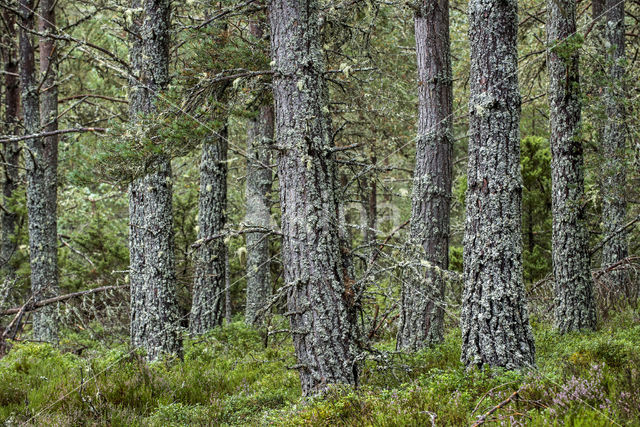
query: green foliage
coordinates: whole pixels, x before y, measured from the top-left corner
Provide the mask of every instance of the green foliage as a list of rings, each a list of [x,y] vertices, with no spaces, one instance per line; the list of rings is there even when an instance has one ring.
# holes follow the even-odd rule
[[[542,278],[551,271],[551,155],[548,140],[538,136],[529,136],[522,139],[521,144],[521,167],[523,183],[522,209],[523,225],[523,263],[524,277],[527,282],[534,282]]]
[[[535,425],[634,425],[640,415],[640,357],[637,350],[640,346],[640,325],[635,312],[628,311],[613,319],[597,332],[559,335],[546,325],[537,325],[535,331],[538,348],[537,369],[527,372],[507,372],[499,370],[465,370],[459,360],[461,338],[457,329],[450,332],[443,343],[433,348],[412,354],[393,353],[393,340],[381,342],[363,365],[360,389],[336,387],[320,397],[301,400],[297,373],[287,368],[295,363],[290,340],[263,347],[263,339],[257,331],[240,323],[233,323],[196,339],[186,341],[184,360],[167,360],[149,364],[123,346],[113,348],[93,347],[82,357],[62,352],[46,344],[16,344],[8,355],[0,360],[0,422],[10,425],[24,422],[62,425],[89,424],[172,426],[212,424],[247,425],[265,424],[288,425],[430,425],[432,418],[439,425],[468,425],[518,390],[518,397],[493,414],[490,420]]]

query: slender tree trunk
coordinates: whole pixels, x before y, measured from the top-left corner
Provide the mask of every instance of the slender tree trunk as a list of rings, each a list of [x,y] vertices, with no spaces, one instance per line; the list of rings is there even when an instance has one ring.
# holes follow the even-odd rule
[[[18,165],[20,158],[20,148],[18,142],[7,142],[3,144],[2,151],[4,162],[4,176],[2,204],[4,208],[1,213],[0,220],[1,233],[0,240],[0,266],[4,273],[4,277],[12,277],[15,272],[9,260],[17,249],[16,235],[18,227],[18,215],[12,205],[13,198],[19,186],[20,176]],[[5,124],[3,129],[6,134],[18,135],[19,129],[19,122],[18,115],[20,104],[20,83],[17,75],[19,71],[16,45],[17,37],[14,13],[4,10],[5,31],[2,38],[4,62],[5,112],[4,118]]]
[[[288,291],[288,311],[301,381],[303,394],[308,395],[325,390],[327,385],[335,383],[356,384],[357,370],[353,345],[355,329],[354,294],[342,253],[339,221],[340,215],[336,184],[336,174],[331,141],[329,136],[328,105],[319,19],[319,3],[315,0],[272,0],[269,4],[271,31],[271,51],[274,72],[274,94],[276,105],[277,158],[282,216],[284,278]]]
[[[549,87],[552,165],[552,212],[553,216],[552,247],[553,269],[555,281],[555,320],[557,328],[562,332],[587,328],[592,330],[596,325],[596,312],[593,294],[587,233],[585,225],[583,151],[580,130],[581,109],[579,79],[579,46],[571,37],[576,32],[575,9],[575,0],[548,0],[547,5],[548,14],[547,25],[547,35],[550,48],[547,61],[550,82]]]
[[[248,226],[262,227],[266,229],[270,227],[271,211],[270,193],[273,181],[272,172],[270,166],[271,161],[270,146],[273,138],[274,124],[274,116],[273,105],[262,105],[258,116],[250,120],[247,141],[246,211],[246,222]],[[247,278],[245,319],[248,324],[259,325],[263,320],[259,315],[260,311],[268,301],[271,291],[269,244],[269,236],[265,233],[248,233],[246,237],[247,255]]]
[[[196,258],[196,272],[193,291],[193,298],[190,316],[190,334],[202,334],[221,324],[225,313],[226,265],[225,260],[227,249],[224,239],[218,238],[203,244],[197,249]],[[203,143],[202,154],[200,166],[200,185],[198,223],[198,240],[219,234],[223,231],[226,218],[227,192],[227,130],[225,126]]]
[[[154,360],[164,354],[181,353],[182,342],[179,330],[179,310],[177,306],[173,225],[171,160],[167,155],[158,154],[147,163],[144,177],[136,178],[129,186],[130,234],[129,238],[131,293],[131,335],[132,345],[146,350],[148,360]],[[134,78],[130,78],[130,118],[132,123],[139,122],[140,114],[155,114],[157,95],[169,85],[170,0],[133,0],[131,6],[135,13],[132,30],[138,32],[132,39],[130,55]]]
[[[606,39],[610,47],[608,57],[608,83],[605,90],[604,97],[606,109],[606,122],[604,129],[602,142],[604,159],[602,188],[603,198],[602,212],[605,244],[603,245],[602,260],[603,267],[614,264],[627,257],[628,253],[627,233],[623,230],[626,216],[626,179],[625,152],[626,142],[625,119],[625,53],[624,0],[608,0],[606,6],[607,10],[606,19]],[[621,272],[615,272],[613,277],[617,285],[622,285],[625,275]]]
[[[470,76],[470,127],[467,194],[466,199],[466,223],[464,243],[464,290],[461,323],[463,343],[461,361],[468,366],[490,365],[510,369],[526,367],[534,364],[535,349],[526,306],[522,272],[521,203],[522,193],[522,180],[520,172],[520,143],[519,127],[521,99],[518,88],[517,71],[517,30],[518,20],[516,0],[472,0],[469,5],[471,61]]]
[[[439,271],[448,269],[449,218],[450,214],[452,164],[452,84],[449,39],[449,0],[431,2],[421,0],[414,18],[418,72],[419,112],[416,157],[413,184],[410,244],[419,258],[426,260],[430,265],[425,269],[424,277],[409,277],[403,282],[400,330],[398,334],[398,347],[413,350],[429,346],[442,341],[444,336],[444,303],[445,281]],[[417,270],[422,273],[421,265]]]
[[[26,141],[27,197],[27,208],[28,212],[31,277],[31,287],[35,301],[54,296],[58,293],[57,274],[57,234],[56,211],[57,167],[57,139],[41,138],[33,138]],[[34,28],[34,3],[30,0],[20,0],[21,17],[20,42],[20,74],[25,134],[32,134],[41,132],[41,108],[49,114],[43,114],[45,128],[55,127],[56,109],[50,111],[52,99],[57,101],[55,45],[53,40],[43,39],[40,45],[40,60],[41,70],[50,70],[43,77],[42,88],[52,92],[43,96],[42,105],[40,102],[38,82],[35,65],[34,48],[29,30]],[[33,314],[33,339],[53,342],[57,341],[57,330],[54,307],[46,307]],[[53,31],[52,25],[55,21],[55,14],[51,8],[54,4],[46,0],[40,3],[39,13],[43,18],[40,24],[40,31]]]

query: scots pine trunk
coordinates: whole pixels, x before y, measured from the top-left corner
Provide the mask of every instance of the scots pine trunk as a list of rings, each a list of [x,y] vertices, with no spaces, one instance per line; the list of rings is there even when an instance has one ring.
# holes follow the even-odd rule
[[[181,353],[182,342],[179,332],[175,269],[172,200],[171,158],[164,154],[156,154],[145,166],[145,174],[132,182],[129,187],[129,207],[130,225],[129,248],[130,253],[131,315],[130,332],[133,346],[145,349],[147,360],[155,360],[164,354]],[[132,36],[130,54],[133,75],[130,79],[130,119],[133,124],[140,123],[140,115],[155,114],[157,97],[169,84],[170,0],[132,0],[131,7],[135,14],[132,29],[136,34]]]
[[[275,72],[273,85],[276,110],[277,158],[282,216],[284,280],[288,289],[287,304],[303,395],[324,391],[330,383],[356,384],[357,368],[353,347],[355,328],[354,294],[342,251],[339,220],[340,216],[336,184],[336,173],[329,130],[327,89],[324,74],[324,56],[321,43],[322,37],[319,24],[319,4],[317,0],[272,0],[269,4],[272,64]]]
[[[470,116],[468,174],[468,184],[466,198],[466,221],[464,243],[464,289],[461,324],[463,342],[461,360],[466,366],[489,366],[516,369],[534,365],[534,342],[528,319],[522,273],[521,206],[522,181],[520,170],[520,143],[519,127],[521,99],[518,88],[517,71],[517,32],[518,20],[516,0],[472,0],[469,5],[470,47]]]
[[[628,253],[627,233],[623,230],[626,214],[626,178],[625,155],[626,138],[625,121],[625,51],[624,0],[608,0],[606,4],[606,23],[605,28],[607,44],[609,45],[607,61],[608,65],[608,81],[605,88],[604,97],[606,112],[606,123],[604,127],[602,143],[604,157],[602,191],[603,197],[602,216],[603,214],[604,242],[602,256],[602,267],[609,266],[627,257]],[[625,275],[618,272],[612,275],[617,285],[622,285]]]
[[[12,205],[13,198],[18,188],[20,179],[19,165],[20,157],[20,148],[18,142],[4,142],[2,149],[4,168],[4,176],[2,202],[4,208],[0,214],[1,231],[0,242],[0,267],[4,273],[2,278],[13,276],[15,272],[10,260],[17,248],[16,235],[18,227],[18,215]],[[3,52],[4,84],[4,133],[17,136],[19,132],[19,122],[18,115],[20,104],[20,89],[18,59],[16,44],[17,34],[14,14],[9,11],[4,11],[5,31],[2,36]]]
[[[203,243],[197,248],[196,259],[196,270],[189,326],[191,334],[202,334],[221,324],[225,314],[226,266],[226,258],[227,247],[223,238],[207,239],[223,232],[226,217],[227,193],[227,130],[225,126],[203,143],[200,167],[200,184],[198,222],[198,239]]]
[[[400,329],[398,333],[398,348],[416,350],[441,342],[444,336],[444,301],[445,283],[441,270],[448,269],[449,212],[451,195],[452,157],[452,84],[449,39],[449,0],[429,1],[421,0],[414,15],[418,76],[419,109],[418,114],[418,134],[416,146],[416,161],[413,180],[412,207],[410,237],[411,253],[430,264],[425,268],[419,263],[417,271],[425,276],[411,275],[403,281]]]
[[[31,289],[36,301],[54,296],[58,293],[57,272],[57,223],[56,219],[57,189],[57,138],[30,138],[26,141],[27,205],[29,225],[30,264],[31,270]],[[41,122],[45,130],[55,129],[57,113],[56,53],[53,39],[44,38],[40,40],[40,64],[43,80],[42,84],[43,96],[41,101],[39,94],[39,84],[36,72],[34,49],[31,38],[30,30],[34,28],[34,3],[30,0],[20,0],[21,21],[20,40],[20,74],[25,134],[36,134],[41,132]],[[35,312],[33,318],[33,337],[37,340],[56,342],[57,338],[57,330],[54,307],[45,307]],[[42,16],[39,27],[40,32],[54,31],[55,14],[53,8],[54,2],[46,0],[40,2],[40,8],[38,12]]]
[[[555,284],[555,323],[560,332],[584,329],[594,329],[596,325],[596,314],[590,270],[590,259],[585,221],[584,179],[583,166],[583,149],[580,131],[581,109],[579,79],[579,45],[573,36],[576,30],[575,0],[548,0],[547,5],[548,14],[547,25],[547,36],[550,47],[548,57],[550,115],[551,129],[550,141],[552,157],[552,255]]]
[[[274,116],[273,105],[261,105],[258,116],[249,121],[247,140],[246,208],[246,216],[245,221],[248,227],[260,227],[266,230],[270,227],[271,212],[270,193],[273,181],[272,172],[270,167],[271,157],[269,146],[272,142],[274,129]],[[269,244],[269,237],[267,233],[256,232],[246,234],[247,260],[247,279],[245,319],[248,324],[259,325],[265,313],[260,313],[268,301],[271,291]]]

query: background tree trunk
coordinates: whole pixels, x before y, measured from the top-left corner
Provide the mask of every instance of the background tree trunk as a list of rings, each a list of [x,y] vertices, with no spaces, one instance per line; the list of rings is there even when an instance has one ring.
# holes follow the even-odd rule
[[[419,112],[416,151],[416,161],[413,180],[412,207],[410,237],[411,252],[431,264],[424,273],[424,277],[409,275],[403,283],[400,329],[398,335],[398,348],[415,350],[441,342],[444,337],[444,303],[445,281],[437,269],[447,270],[448,266],[449,221],[452,175],[452,105],[453,101],[449,36],[449,0],[440,0],[436,2],[421,1],[414,17],[418,75]],[[417,270],[422,273],[423,267],[418,265]]]
[[[534,342],[528,319],[522,276],[521,202],[522,182],[520,171],[520,156],[519,125],[521,100],[518,88],[517,69],[517,32],[518,20],[516,0],[472,0],[469,5],[470,49],[470,129],[466,203],[466,222],[464,244],[464,275],[465,285],[461,318],[462,340],[462,362],[468,366],[490,365],[513,369],[534,365]]]
[[[225,297],[226,283],[225,276],[226,264],[225,260],[227,249],[224,239],[216,238],[200,245],[197,250],[196,257],[196,272],[193,291],[193,298],[190,316],[190,334],[202,334],[221,324],[225,314]],[[204,239],[222,233],[225,225],[227,200],[227,127],[225,126],[203,143],[200,167],[200,184],[198,222],[198,239]]]
[[[26,141],[27,197],[31,277],[31,287],[35,301],[56,295],[58,291],[57,274],[57,223],[56,219],[57,185],[57,138],[33,138]],[[41,118],[44,122],[45,129],[55,129],[57,113],[56,62],[55,43],[50,39],[40,39],[40,65],[43,79],[42,88],[51,91],[43,95],[42,105],[40,101],[39,88],[35,65],[34,48],[29,30],[34,28],[34,17],[33,2],[29,0],[20,0],[21,17],[20,42],[20,72],[22,91],[22,102],[25,132],[27,135],[41,132]],[[57,329],[54,307],[46,307],[33,314],[33,339],[53,342],[57,341]],[[54,31],[55,14],[52,8],[53,2],[46,0],[40,2],[40,31]]]
[[[583,150],[580,132],[581,112],[579,78],[579,43],[573,36],[576,30],[574,0],[548,0],[547,5],[548,14],[547,25],[547,36],[550,47],[548,56],[549,90],[551,133],[550,141],[552,156],[552,212],[553,216],[552,247],[553,269],[555,281],[555,320],[557,328],[562,332],[587,328],[592,330],[596,325],[596,314],[591,276],[587,231],[584,223],[585,215],[583,160]]]
[[[602,212],[605,244],[603,245],[602,260],[603,267],[614,264],[627,257],[628,253],[627,232],[621,229],[625,226],[626,210],[626,172],[625,157],[626,140],[625,117],[625,28],[624,24],[625,4],[624,0],[608,0],[606,6],[606,39],[610,46],[608,56],[608,81],[605,88],[604,97],[606,109],[606,122],[604,129],[602,142],[604,159],[602,188],[603,200]],[[621,272],[614,272],[612,276],[617,285],[623,285],[625,274]]]
[[[148,360],[155,360],[163,354],[181,353],[182,342],[179,331],[176,287],[173,223],[171,162],[168,156],[159,153],[146,166],[146,175],[133,181],[129,188],[130,234],[129,238],[131,293],[131,334],[132,346],[146,349]],[[170,0],[133,0],[131,6],[136,12],[131,29],[138,33],[132,37],[130,55],[134,78],[130,78],[130,118],[133,124],[137,122],[141,114],[153,114],[156,110],[155,104],[158,93],[166,88],[169,82]]]
[[[319,5],[316,0],[274,0],[269,3],[271,34],[271,51],[274,72],[274,93],[276,108],[277,158],[282,216],[284,280],[288,289],[288,311],[301,381],[303,394],[307,395],[326,389],[328,384],[337,383],[356,384],[357,374],[353,345],[355,329],[354,291],[350,280],[345,280],[346,273],[340,241],[339,207],[336,185],[336,174],[329,131],[328,107],[318,10]]]
[[[0,244],[0,266],[4,273],[4,277],[12,277],[15,272],[10,260],[17,247],[16,236],[19,218],[12,205],[12,200],[20,182],[19,164],[20,160],[20,148],[18,142],[4,142],[2,149],[4,168],[3,197],[2,204],[4,208],[0,214],[0,225],[1,229]],[[20,106],[20,89],[18,59],[16,44],[17,36],[14,13],[4,10],[4,30],[2,34],[4,79],[5,96],[4,133],[17,136],[19,132],[19,123],[18,114]]]
[[[270,164],[272,160],[269,146],[272,142],[274,129],[274,115],[273,106],[269,104],[260,107],[259,115],[249,121],[247,141],[246,209],[246,222],[249,227],[254,226],[266,228],[270,228],[271,212],[270,192],[272,187],[273,178]],[[247,257],[247,278],[245,319],[248,324],[258,325],[263,321],[258,315],[271,294],[270,262],[269,249],[269,235],[265,233],[248,233],[246,237]]]

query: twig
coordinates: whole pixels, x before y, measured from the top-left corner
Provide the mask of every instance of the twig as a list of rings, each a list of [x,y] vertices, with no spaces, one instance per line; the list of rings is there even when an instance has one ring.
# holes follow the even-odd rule
[[[26,135],[18,137],[7,137],[7,135],[0,135],[0,143],[17,142],[34,138],[38,138],[51,136],[72,133],[95,132],[104,132],[107,130],[105,128],[91,127],[82,127],[80,128],[63,129],[59,130],[46,132],[35,134]]]
[[[477,421],[470,427],[476,427],[484,423],[490,415],[491,415],[495,412],[510,403],[518,394],[518,390],[516,390],[507,398],[491,409],[483,415],[477,419]]]
[[[67,294],[38,301],[28,306],[26,304],[21,307],[16,307],[9,309],[0,312],[0,316],[15,314],[21,312],[21,310],[26,312],[35,310],[42,307],[59,302],[67,300],[72,298],[115,289],[119,289],[129,287],[129,285],[110,285]]]

